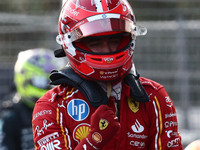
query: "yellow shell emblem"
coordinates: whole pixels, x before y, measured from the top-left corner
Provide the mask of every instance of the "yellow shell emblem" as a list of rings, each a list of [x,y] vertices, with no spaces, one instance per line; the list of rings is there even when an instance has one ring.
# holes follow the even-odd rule
[[[104,71],[102,71],[98,72],[102,75],[104,74]]]
[[[130,96],[128,99],[128,104],[130,109],[135,113],[139,110],[139,107],[140,103],[136,101],[134,101]]]
[[[79,142],[84,138],[86,138],[90,131],[91,130],[89,126],[81,125],[83,126],[79,126],[75,132],[75,139],[79,141]]]
[[[103,130],[108,126],[109,122],[108,121],[104,119],[100,119],[99,124],[100,131],[101,130]]]
[[[99,133],[95,132],[92,136],[93,140],[97,142],[98,143],[102,141],[102,137]]]

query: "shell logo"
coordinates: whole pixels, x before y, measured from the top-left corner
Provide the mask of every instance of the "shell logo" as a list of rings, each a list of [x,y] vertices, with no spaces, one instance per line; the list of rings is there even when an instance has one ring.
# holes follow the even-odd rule
[[[93,133],[92,137],[95,142],[98,143],[102,141],[102,137],[100,133],[96,132],[94,133]]]
[[[90,130],[90,125],[85,123],[81,123],[83,124],[79,124],[78,127],[77,125],[73,132],[73,137],[78,143],[84,138],[86,138],[89,133],[91,129]]]
[[[102,71],[98,72],[102,75],[104,74],[104,71]]]

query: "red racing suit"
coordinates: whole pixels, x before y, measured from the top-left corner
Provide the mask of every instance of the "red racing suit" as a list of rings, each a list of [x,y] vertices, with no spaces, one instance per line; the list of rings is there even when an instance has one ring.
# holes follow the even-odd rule
[[[150,102],[141,103],[134,101],[130,96],[130,87],[123,83],[122,84],[122,91],[120,103],[120,121],[121,127],[114,138],[109,143],[103,147],[103,150],[167,150],[165,149],[179,150],[183,149],[180,135],[178,132],[178,127],[177,116],[174,104],[173,103],[163,86],[151,80],[141,77],[140,80],[150,99]],[[68,86],[60,85],[50,90],[42,97],[38,100],[35,106],[32,120],[35,148],[37,150],[58,150],[62,149],[70,150],[74,149],[81,140],[87,136],[90,130],[90,120],[91,116],[97,108],[91,107],[83,94],[77,89],[69,85]],[[111,97],[107,106],[111,107],[115,112],[116,110],[114,102]]]

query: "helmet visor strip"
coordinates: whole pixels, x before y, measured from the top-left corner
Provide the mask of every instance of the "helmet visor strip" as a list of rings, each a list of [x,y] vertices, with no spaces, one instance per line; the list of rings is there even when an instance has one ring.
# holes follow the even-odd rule
[[[140,35],[144,35],[147,33],[147,29],[139,26],[134,25],[134,23],[124,17],[122,17],[126,19],[122,19],[119,14],[101,14],[103,15],[98,15],[90,17],[82,21],[81,21],[79,25],[75,27],[72,27],[71,32],[66,32],[68,33],[64,34],[64,40],[62,37],[62,39],[64,43],[62,44],[68,44],[75,41],[80,39],[84,37],[90,36],[94,34],[98,34],[105,33],[105,34],[110,32],[114,33],[125,32],[131,33],[133,37],[136,36]]]

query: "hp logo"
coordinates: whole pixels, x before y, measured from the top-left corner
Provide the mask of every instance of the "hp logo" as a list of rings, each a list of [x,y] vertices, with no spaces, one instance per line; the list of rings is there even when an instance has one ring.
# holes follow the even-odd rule
[[[67,110],[69,115],[76,121],[81,121],[85,119],[89,114],[89,110],[90,112],[88,104],[84,101],[80,99],[74,99],[70,101],[67,106]]]

